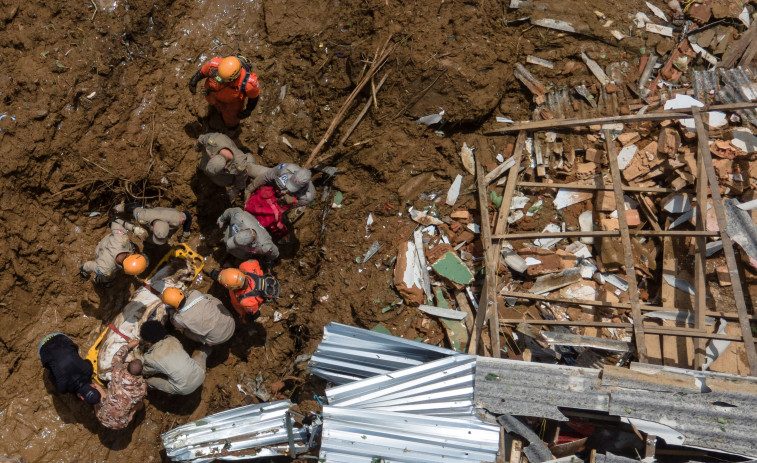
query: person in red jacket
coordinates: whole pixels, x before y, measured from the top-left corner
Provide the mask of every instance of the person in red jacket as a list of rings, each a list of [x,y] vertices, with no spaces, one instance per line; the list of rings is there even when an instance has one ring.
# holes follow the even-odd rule
[[[236,127],[242,119],[249,117],[256,106],[260,95],[260,90],[256,74],[252,72],[250,63],[243,57],[238,55],[224,58],[216,57],[205,63],[201,67],[191,78],[189,82],[190,93],[195,94],[197,85],[202,79],[206,79],[203,92],[209,104],[217,109],[220,113],[226,126],[230,128]],[[245,108],[244,99],[248,100]]]
[[[228,289],[232,305],[245,323],[253,321],[260,316],[260,306],[266,301],[279,297],[279,284],[275,277],[269,274],[265,274],[257,260],[252,259],[242,263],[238,268],[227,268],[220,271],[214,270],[211,274],[211,278],[217,281],[223,286]]]

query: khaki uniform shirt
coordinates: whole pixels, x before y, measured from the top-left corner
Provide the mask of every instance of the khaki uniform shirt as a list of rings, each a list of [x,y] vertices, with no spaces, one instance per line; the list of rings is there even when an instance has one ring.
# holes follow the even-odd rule
[[[191,393],[203,384],[205,376],[205,370],[198,365],[187,353],[177,338],[168,336],[152,346],[145,354],[143,358],[143,376],[162,375],[175,388],[177,394],[186,395]]]
[[[128,346],[123,345],[113,358],[112,378],[108,385],[107,393],[95,407],[96,416],[102,425],[111,429],[122,429],[127,427],[147,393],[147,383],[143,377],[130,375],[124,363],[128,350]]]
[[[235,322],[232,316],[220,300],[210,295],[194,290],[188,294],[181,311],[175,312],[171,318],[172,324],[178,329],[184,329],[183,334],[192,340],[209,345],[216,345],[224,343],[233,336],[235,328]]]
[[[225,210],[220,219],[225,223],[227,223],[224,238],[228,252],[238,258],[245,260],[253,256],[262,256],[270,260],[275,260],[279,255],[279,251],[277,247],[273,242],[269,233],[262,227],[254,216],[240,208],[236,207]],[[244,245],[239,245],[234,242],[234,236],[241,231],[246,229],[252,229],[256,234],[257,238],[255,242]]]
[[[98,244],[95,250],[95,260],[86,262],[82,268],[88,272],[95,272],[107,281],[113,279],[117,271],[122,269],[115,261],[117,255],[124,253],[131,253],[135,252],[135,247],[130,241],[127,232],[128,227],[134,228],[131,224],[125,223],[121,219],[116,219],[110,224],[111,233],[101,240]]]
[[[172,208],[159,207],[151,208],[143,208],[139,207],[133,210],[133,214],[135,221],[150,233],[148,240],[154,242],[152,239],[153,235],[150,229],[151,222],[158,220],[168,223],[169,227],[169,232],[167,239],[174,235],[180,226],[182,226],[186,219],[185,214]]]
[[[223,187],[233,186],[239,190],[243,190],[248,176],[248,167],[254,164],[252,154],[241,151],[229,137],[220,133],[211,133],[202,135],[198,138],[197,143],[202,149],[202,157],[198,168],[204,173],[216,184]],[[229,149],[233,154],[232,160],[227,162],[219,153],[221,149]]]
[[[256,177],[248,188],[248,192],[252,192],[264,185],[273,186],[277,191],[294,196],[297,200],[295,206],[306,206],[314,200],[316,191],[312,182],[308,182],[308,186],[295,193],[290,193],[286,187],[287,180],[297,172],[300,168],[297,164],[287,163],[283,163],[275,167],[269,168],[263,174]]]

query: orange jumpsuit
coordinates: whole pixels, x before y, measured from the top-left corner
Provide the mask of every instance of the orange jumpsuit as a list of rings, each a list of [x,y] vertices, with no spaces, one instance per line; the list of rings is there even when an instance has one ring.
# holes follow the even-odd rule
[[[259,291],[256,292],[255,283],[249,275],[252,274],[260,276],[264,275],[258,260],[249,260],[244,262],[239,266],[239,270],[245,273],[245,283],[242,288],[229,291],[232,305],[243,320],[246,314],[251,314],[255,319],[259,314],[259,309],[264,300],[261,296]]]
[[[219,82],[215,79],[218,67],[223,58],[215,57],[201,66],[200,73],[206,78],[204,86],[206,95],[206,100],[220,112],[226,127],[236,127],[240,121],[237,115],[244,107],[245,98],[256,99],[260,96],[260,91],[257,77],[255,73],[249,72],[249,78],[245,79],[248,72],[242,67],[240,74],[233,82]],[[245,80],[246,84],[241,88]]]

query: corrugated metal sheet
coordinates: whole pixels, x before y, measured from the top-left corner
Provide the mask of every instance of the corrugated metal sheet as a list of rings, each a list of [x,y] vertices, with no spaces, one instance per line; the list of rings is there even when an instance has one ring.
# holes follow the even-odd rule
[[[751,68],[744,68],[738,67],[730,69],[719,68],[708,71],[693,71],[692,76],[694,95],[696,99],[706,104],[713,103],[720,103],[724,104],[749,102],[757,98],[757,79],[754,72]],[[757,125],[757,112],[753,109],[735,111],[742,117],[754,125]]]
[[[673,445],[683,445],[732,453],[757,458],[757,378],[731,375],[641,364],[634,364],[633,370],[607,367],[603,370],[602,385],[610,394],[609,412],[613,415],[658,422],[671,427],[685,436],[683,442],[666,442]]]
[[[324,406],[320,461],[330,463],[374,463],[378,462],[407,463],[446,463],[458,461],[495,462],[499,447],[499,426],[478,422],[448,418],[430,417],[402,413]]]
[[[324,329],[323,339],[309,362],[308,371],[336,384],[342,384],[418,365],[442,358],[459,354],[455,351],[355,327],[330,322]]]
[[[167,456],[174,461],[210,462],[216,460],[229,460],[252,459],[275,456],[289,455],[289,441],[286,424],[287,414],[292,404],[287,400],[263,404],[244,406],[215,414],[194,422],[183,425],[165,433],[161,436]],[[301,444],[309,439],[307,429],[292,428],[294,443]],[[305,447],[301,445],[295,447],[300,451],[304,451]]]
[[[606,411],[609,403],[609,395],[600,388],[599,370],[483,357],[477,357],[474,406],[485,408],[492,413],[542,417],[563,421],[567,421],[566,417],[559,411],[557,407],[567,407],[586,410]]]
[[[751,457],[757,456],[757,378],[634,363],[630,369],[607,366],[602,370],[595,370],[479,357],[477,361],[474,404],[496,414],[508,414],[566,420],[557,408],[592,410],[607,412],[611,415],[630,419],[651,421],[671,428],[670,437],[679,433],[684,437],[677,442],[665,442],[670,445],[680,445]]]
[[[450,417],[469,418],[474,415],[473,402],[474,380],[476,356],[460,355],[441,359],[417,366],[327,389],[326,394],[329,404],[335,406]]]

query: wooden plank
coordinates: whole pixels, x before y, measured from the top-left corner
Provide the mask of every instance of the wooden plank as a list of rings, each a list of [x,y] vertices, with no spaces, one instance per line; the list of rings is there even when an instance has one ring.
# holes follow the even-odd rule
[[[713,166],[712,157],[709,149],[700,150],[706,172],[719,229],[727,264],[737,311],[750,369],[750,375],[757,376],[757,352],[751,330],[742,286],[732,242],[726,231],[727,225],[722,199],[720,193],[718,179]],[[708,133],[703,123],[702,116],[699,108],[694,108],[693,112],[697,135],[700,139],[708,140]]]
[[[718,67],[729,68],[733,68],[753,41],[757,40],[757,23],[753,21],[751,25],[734,44],[728,47]]]
[[[524,182],[518,182],[518,186],[525,188],[561,188],[577,190],[604,191],[613,191],[613,185],[609,184],[587,184],[571,182],[562,184],[558,183],[532,182]],[[653,187],[646,187],[628,186],[622,185],[623,192],[663,193],[679,193],[687,191],[689,189],[683,189],[677,190],[673,188]]]
[[[679,337],[690,337],[696,339],[718,339],[736,341],[743,341],[740,335],[710,333],[705,331],[687,328],[669,327],[663,327],[644,325],[645,334],[670,336]],[[597,327],[626,329],[630,329],[634,327],[633,323],[601,322],[550,320],[510,319],[499,320],[502,325],[517,325],[525,323],[529,325],[548,326]]]
[[[465,293],[461,291],[457,291],[455,294],[455,299],[461,311],[467,312],[468,317],[463,321],[467,331],[469,339],[471,339],[473,331],[474,325],[475,315],[472,310],[468,301]]]
[[[480,354],[479,345],[485,317],[490,316],[489,328],[490,334],[492,357],[500,358],[500,347],[499,324],[496,320],[497,316],[496,283],[496,273],[499,262],[499,255],[493,253],[488,205],[489,201],[483,168],[480,159],[476,158],[476,173],[478,192],[479,207],[481,219],[481,237],[484,251],[485,267],[485,283],[481,295],[475,323],[476,341],[469,344],[469,354]],[[495,318],[493,323],[491,317]]]
[[[573,306],[577,305],[581,305],[621,310],[627,310],[631,308],[631,305],[627,303],[616,303],[577,299],[568,299],[538,295],[530,293],[509,291],[502,291],[498,293],[504,297],[511,297],[560,304],[564,304]],[[739,320],[739,314],[720,311],[706,311],[706,316],[725,318],[729,320]],[[643,311],[678,311],[675,307],[670,306],[642,305],[639,307]],[[757,316],[753,315],[746,317],[750,320],[757,320]]]
[[[630,328],[633,326],[631,323],[615,322],[579,321],[581,320],[542,320],[520,319],[501,319],[500,324],[518,325],[518,324],[523,323],[542,326],[562,326],[585,327],[595,327],[618,328]]]
[[[509,463],[521,463],[522,449],[522,444],[521,440],[517,438],[513,438],[511,447],[510,452]]]
[[[511,157],[513,166],[508,173],[507,181],[503,193],[503,198],[499,209],[495,226],[494,232],[499,234],[504,233],[507,223],[507,219],[509,212],[519,173],[519,170],[525,149],[526,133],[521,131],[517,137],[513,154]],[[494,303],[491,308],[491,313],[488,314],[490,330],[495,326],[497,331],[497,344],[499,347],[499,311],[498,300],[496,296],[496,290],[499,286],[499,283],[496,270],[499,264],[502,248],[502,242],[498,240],[491,247],[491,252],[496,263],[494,269],[493,276],[494,286],[492,294]],[[495,357],[499,358],[502,350],[498,348]],[[492,243],[490,237],[488,242]]]
[[[658,121],[682,119],[691,117],[692,112],[691,108],[684,108],[673,111],[662,111],[652,112],[640,115],[611,116],[607,117],[598,117],[579,119],[546,120],[516,123],[506,127],[484,133],[487,135],[496,135],[510,133],[523,130],[530,131],[538,131],[554,129],[578,127],[616,123],[627,123],[651,121]],[[757,103],[753,102],[746,103],[736,103],[710,106],[707,110],[712,111],[732,111],[744,109],[752,109],[757,108]]]
[[[706,295],[707,291],[706,280],[706,236],[697,236],[695,240],[696,248],[694,255],[694,262],[695,276],[694,280],[695,294],[694,306],[695,320],[695,330],[705,330]],[[696,230],[700,231],[705,230],[707,207],[707,180],[702,153],[703,149],[709,152],[708,135],[703,138],[698,136],[697,176],[696,185],[697,210],[696,217]],[[704,339],[698,338],[694,340],[693,369],[699,370],[704,363],[706,343]]]
[[[493,235],[491,239],[508,239],[512,240],[538,238],[569,238],[592,237],[616,237],[621,236],[621,230],[607,230],[605,231],[579,231],[557,232],[541,232],[537,231],[514,233],[499,235]],[[690,237],[694,236],[699,237],[713,237],[720,236],[719,232],[706,231],[665,230],[628,230],[629,236],[644,236],[659,237],[672,236]]]
[[[647,363],[647,357],[641,311],[639,307],[639,299],[633,253],[625,211],[617,215],[621,234],[621,240],[624,250],[624,261],[630,298],[636,348],[638,358],[641,363]],[[621,185],[621,172],[618,166],[617,155],[614,141],[610,130],[605,129],[604,133],[607,156],[609,161],[616,203],[623,209],[624,200]]]
[[[675,336],[706,339],[717,339],[743,342],[742,336],[738,335],[721,334],[699,331],[694,329],[670,327],[647,327],[644,328],[646,333],[653,334],[658,334],[671,336]]]

